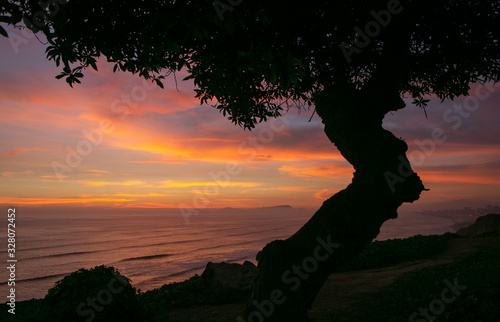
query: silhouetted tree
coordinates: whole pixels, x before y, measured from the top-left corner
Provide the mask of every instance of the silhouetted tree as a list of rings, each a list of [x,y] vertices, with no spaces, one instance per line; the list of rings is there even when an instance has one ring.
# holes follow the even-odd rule
[[[307,312],[322,285],[335,266],[357,254],[378,235],[380,227],[386,220],[397,217],[397,209],[402,203],[416,201],[425,187],[411,167],[406,156],[407,144],[382,127],[383,115],[406,107],[401,97],[412,97],[416,105],[425,109],[427,96],[432,94],[444,100],[467,94],[471,83],[498,82],[500,78],[500,39],[499,1],[491,0],[359,0],[290,2],[257,0],[141,1],[53,0],[49,1],[12,1],[1,4],[2,21],[15,24],[23,21],[31,30],[43,33],[48,40],[47,57],[64,67],[58,78],[65,77],[69,84],[79,83],[85,68],[96,68],[96,58],[103,56],[118,69],[134,73],[161,84],[161,79],[175,71],[186,70],[196,86],[196,96],[203,103],[214,100],[217,108],[234,123],[250,129],[260,122],[280,115],[284,104],[295,101],[300,107],[313,106],[324,124],[326,135],[355,169],[352,184],[326,201],[308,222],[290,238],[269,243],[258,255],[259,274],[252,301],[247,306],[243,321],[308,321]]]

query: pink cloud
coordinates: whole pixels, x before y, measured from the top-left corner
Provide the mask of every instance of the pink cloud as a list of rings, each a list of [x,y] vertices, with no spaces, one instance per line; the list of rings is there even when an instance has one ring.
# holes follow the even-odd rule
[[[19,149],[15,149],[8,151],[0,152],[0,156],[2,157],[9,156],[16,156],[20,154],[25,153],[29,151],[38,151],[41,149],[37,148],[32,148],[28,149],[22,148],[17,148]]]

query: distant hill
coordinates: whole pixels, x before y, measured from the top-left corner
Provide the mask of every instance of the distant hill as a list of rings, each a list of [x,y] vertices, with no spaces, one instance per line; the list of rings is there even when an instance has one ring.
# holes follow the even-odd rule
[[[456,234],[467,237],[473,237],[491,231],[500,230],[500,214],[487,214],[489,215],[482,216],[478,218],[475,223],[467,227],[458,230]]]
[[[281,209],[285,209],[283,208],[289,209],[293,208],[292,206],[288,205],[276,205],[278,206],[262,207],[258,207],[261,209],[274,209],[278,208]]]
[[[244,210],[261,209],[277,209],[275,208],[282,209],[294,209],[292,206],[288,205],[278,205],[276,206],[259,207],[253,208],[239,208],[229,207],[219,208],[222,210]]]

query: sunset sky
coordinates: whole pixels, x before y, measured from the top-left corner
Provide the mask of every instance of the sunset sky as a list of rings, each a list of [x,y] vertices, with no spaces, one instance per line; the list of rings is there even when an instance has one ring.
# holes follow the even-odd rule
[[[180,81],[186,75],[178,74],[178,92],[172,77],[167,81],[164,91],[133,75],[112,71],[112,65],[102,62],[98,63],[99,73],[88,69],[81,84],[71,88],[64,81],[53,78],[61,71],[45,59],[44,46],[35,38],[28,38],[19,31],[10,29],[11,39],[0,37],[0,179],[1,183],[0,204],[22,207],[61,207],[176,208],[181,204],[188,207],[256,207],[286,204],[296,207],[318,208],[323,200],[343,188],[350,182],[353,170],[323,134],[321,120],[315,115],[309,123],[312,111],[298,112],[293,108],[281,119],[261,125],[251,132],[235,126],[209,105],[200,106],[194,95],[192,83]],[[427,109],[427,120],[422,110],[411,104],[405,109],[385,118],[385,127],[406,140],[410,147],[410,160],[429,191],[423,193],[421,200],[410,206],[414,209],[450,208],[499,204],[500,184],[500,86],[495,86],[472,88],[472,99],[460,98],[455,102],[432,99]],[[432,140],[433,132],[440,133],[438,142]]]

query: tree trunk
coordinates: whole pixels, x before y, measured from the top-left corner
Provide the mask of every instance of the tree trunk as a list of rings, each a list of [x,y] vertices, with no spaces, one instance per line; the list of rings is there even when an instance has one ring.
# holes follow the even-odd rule
[[[316,109],[325,126],[325,132],[342,154],[353,166],[355,171],[352,183],[346,188],[325,201],[321,207],[302,228],[287,240],[277,240],[268,244],[257,256],[259,272],[252,299],[248,304],[243,315],[237,318],[238,321],[309,321],[307,313],[324,282],[334,269],[359,253],[379,234],[380,228],[386,220],[397,217],[397,208],[404,202],[412,202],[418,199],[424,187],[417,174],[412,171],[405,154],[407,147],[405,142],[396,138],[392,133],[382,128],[382,119],[387,112],[402,108],[406,106],[397,93],[391,96],[385,91],[366,90],[360,91],[348,85],[325,88],[315,101]]]

